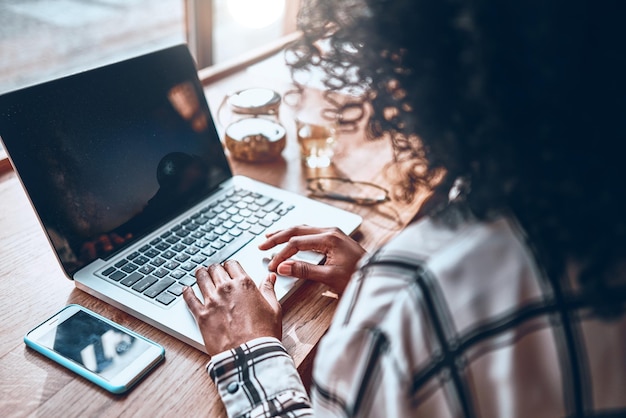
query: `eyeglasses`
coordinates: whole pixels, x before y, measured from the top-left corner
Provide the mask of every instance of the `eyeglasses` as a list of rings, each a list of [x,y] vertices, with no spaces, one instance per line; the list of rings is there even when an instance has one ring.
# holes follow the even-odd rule
[[[385,188],[369,182],[355,181],[349,179],[336,177],[316,177],[307,179],[307,188],[312,196],[332,199],[350,202],[362,205],[375,205],[390,201],[389,193]]]

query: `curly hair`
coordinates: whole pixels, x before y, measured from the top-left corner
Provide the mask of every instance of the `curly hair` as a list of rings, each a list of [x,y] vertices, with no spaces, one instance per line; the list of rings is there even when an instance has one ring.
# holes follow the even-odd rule
[[[621,194],[626,171],[620,152],[626,129],[626,54],[622,46],[626,35],[619,1],[554,1],[370,0],[312,0],[302,6],[298,21],[303,37],[289,48],[288,60],[294,78],[313,67],[322,68],[327,91],[348,93],[349,103],[335,103],[339,122],[343,112],[353,109],[355,102],[368,111],[367,134],[372,138],[390,138],[397,162],[407,169],[401,186],[406,199],[425,186],[449,189],[456,179],[463,178],[469,183],[463,204],[476,218],[487,219],[511,211],[522,224],[547,271],[562,276],[567,259],[574,258],[583,266],[579,280],[593,294],[606,298],[615,270],[626,255],[626,208]]]

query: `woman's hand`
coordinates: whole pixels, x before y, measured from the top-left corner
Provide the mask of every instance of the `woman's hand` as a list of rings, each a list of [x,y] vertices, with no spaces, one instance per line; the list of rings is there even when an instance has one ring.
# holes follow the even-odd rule
[[[276,276],[272,273],[257,287],[253,280],[248,276],[237,261],[226,261],[223,265],[215,264],[205,268],[201,268],[196,271],[197,284],[204,298],[204,303],[198,298],[189,286],[184,289],[183,296],[199,326],[208,354],[212,356],[259,337],[274,337],[280,340],[282,336],[282,311],[274,291]]]
[[[269,263],[268,267],[270,271],[274,271],[282,275],[323,282],[337,292],[342,293],[355,270],[357,264],[366,252],[359,244],[337,228],[321,228],[306,226],[298,226],[267,234],[267,240],[258,247],[263,250],[268,250],[280,244],[286,243],[285,247],[275,254]],[[325,255],[325,261],[323,265],[319,265],[288,259],[299,252],[307,250],[314,251]]]

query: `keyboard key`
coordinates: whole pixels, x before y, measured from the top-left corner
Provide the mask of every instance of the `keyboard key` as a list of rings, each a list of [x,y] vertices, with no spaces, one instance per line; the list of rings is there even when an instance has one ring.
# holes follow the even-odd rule
[[[262,219],[267,216],[268,212],[264,210],[261,209],[261,210],[256,211],[254,214],[257,218]]]
[[[168,305],[173,302],[176,298],[174,295],[166,292],[161,294],[155,299],[159,302],[167,306]]]
[[[185,229],[182,229],[176,232],[176,234],[177,236],[182,238],[187,236],[191,233],[189,231]]]
[[[146,275],[150,273],[155,270],[155,267],[154,267],[150,265],[145,265],[139,269],[138,272],[139,272]]]
[[[144,252],[144,255],[149,258],[155,258],[158,254],[159,256],[159,251],[158,251],[155,249],[149,249],[149,250]]]
[[[232,229],[229,232],[232,236],[236,237],[240,236],[243,232],[242,230],[237,227],[236,227]]]
[[[198,239],[200,239],[204,237],[205,233],[201,231],[197,231],[193,233],[192,232],[192,237]]]
[[[244,221],[244,217],[243,217],[240,215],[235,215],[229,220],[234,223],[236,223],[234,224],[240,223]]]
[[[100,274],[107,276],[116,271],[115,267],[110,267],[106,269]]]
[[[129,287],[133,285],[138,281],[144,277],[144,275],[139,273],[140,272],[134,272],[120,282],[122,284]]]
[[[167,231],[160,235],[161,238],[164,239],[172,235],[172,232],[168,231]]]
[[[274,213],[278,214],[279,216],[283,216],[295,207],[292,205],[286,206],[288,205],[283,205],[274,211]]]
[[[150,261],[150,259],[142,255],[134,260],[134,263],[138,265],[142,266]]]
[[[167,290],[174,295],[179,296],[182,294],[183,289],[183,285],[182,285],[179,283],[175,283],[171,285]]]
[[[198,241],[197,241],[195,245],[200,248],[204,248],[209,245],[209,241],[203,239]]]
[[[282,204],[282,202],[277,200],[271,200],[270,203],[264,206],[263,209],[268,212],[272,212]]]
[[[245,201],[240,201],[236,203],[235,207],[239,209],[246,209],[248,205]]]
[[[197,254],[200,250],[200,249],[194,246],[190,246],[185,252],[188,254],[193,255]]]
[[[221,226],[227,229],[231,229],[231,228],[235,227],[236,224],[230,220],[226,220]]]
[[[152,273],[155,276],[159,278],[162,278],[169,274],[169,270],[167,270],[164,268],[160,268],[158,269]]]
[[[175,260],[180,262],[184,262],[190,258],[190,256],[186,254],[182,253],[175,257]]]
[[[131,273],[139,268],[138,267],[138,266],[132,263],[130,263],[123,266],[121,270],[127,273]]]
[[[194,213],[191,217],[191,219],[196,219],[201,216],[201,212],[196,212],[198,213]]]
[[[202,255],[196,255],[191,259],[194,263],[199,264],[203,263],[207,258],[206,256]]]
[[[218,240],[211,243],[211,247],[217,250],[218,250],[222,249],[225,245],[224,243]]]
[[[184,286],[193,286],[196,282],[196,278],[188,275],[179,280],[179,283]]]
[[[132,289],[138,292],[143,292],[159,280],[155,277],[153,276],[146,276],[146,277],[137,282],[133,287],[132,285]]]
[[[203,225],[207,223],[209,220],[209,218],[203,216],[195,220],[195,223],[199,225]]]
[[[170,276],[176,278],[174,279],[179,279],[185,276],[186,274],[187,273],[181,270],[174,270],[170,275]]]
[[[148,297],[153,298],[161,293],[175,282],[172,278],[164,278],[155,283],[146,290],[143,294]]]
[[[195,239],[191,238],[192,237],[188,237],[184,239],[183,238],[182,242],[187,245],[190,245],[195,243]]]
[[[266,215],[266,217],[260,220],[259,223],[262,226],[266,228],[272,225],[274,222],[271,217],[267,217]]]
[[[119,268],[123,266],[129,262],[128,260],[124,259],[121,260],[114,264],[115,267]]]
[[[158,257],[153,260],[152,260],[150,264],[155,265],[153,266],[159,267],[166,263],[165,262],[167,261],[160,257]]]
[[[259,225],[254,225],[250,228],[249,232],[254,233],[252,234],[258,235],[264,232],[266,228],[263,227]]]
[[[181,224],[182,225],[184,226],[187,225],[193,221],[190,219],[186,219],[182,221]]]
[[[109,277],[111,280],[118,281],[126,277],[126,273],[120,271],[116,271],[116,272],[110,275]]]
[[[180,243],[175,245],[172,248],[173,251],[178,252],[184,251],[186,248],[186,246]]]
[[[173,232],[175,232],[181,229],[182,227],[181,225],[177,225],[171,228],[172,233]]]
[[[166,242],[173,245],[180,241],[180,238],[174,235],[172,235],[166,239]]]
[[[256,204],[260,206],[264,206],[269,203],[270,203],[271,200],[272,199],[266,196],[262,196],[258,198],[257,198],[255,202]]]
[[[154,239],[150,241],[150,245],[154,246],[158,244],[160,241],[161,243],[161,239],[157,237],[157,238]]]
[[[129,260],[132,260],[140,255],[140,253],[136,251],[127,256],[128,261]]]
[[[170,246],[170,244],[166,242],[161,242],[156,245],[155,244],[155,248],[159,250],[159,251],[163,251],[167,250]]]
[[[199,225],[194,223],[186,226],[185,229],[188,231],[194,231],[198,229],[199,227]]]
[[[229,243],[233,241],[235,237],[229,234],[226,234],[222,236],[219,239],[225,243]]]
[[[243,221],[245,222],[241,222],[243,223],[238,224],[238,228],[245,231],[250,229],[252,225],[250,223]]]
[[[168,250],[161,254],[161,257],[168,259],[174,258],[173,257],[177,254],[174,251]]]
[[[209,257],[215,254],[216,252],[216,250],[210,247],[205,249],[200,253],[204,255],[205,255]]]
[[[217,235],[222,235],[227,233],[227,229],[223,227],[222,228],[221,226],[216,228],[212,231]]]
[[[182,269],[188,272],[189,272],[195,269],[196,268],[196,264],[192,262],[187,262],[181,266]]]
[[[139,251],[143,252],[148,251],[151,247],[149,245],[145,245],[140,248],[139,247]]]
[[[207,265],[216,263],[220,263],[227,259],[235,253],[254,238],[255,236],[249,233],[244,233],[240,236],[235,239],[230,243],[225,245],[222,249],[211,256],[202,264]]]
[[[163,267],[169,269],[169,270],[173,270],[177,268],[177,267],[181,264],[173,260],[171,260],[167,262]]]

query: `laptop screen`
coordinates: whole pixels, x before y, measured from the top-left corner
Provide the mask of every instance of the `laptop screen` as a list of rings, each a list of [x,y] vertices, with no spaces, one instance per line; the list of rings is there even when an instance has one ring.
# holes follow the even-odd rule
[[[148,233],[207,196],[222,182],[232,175],[217,134],[191,57],[186,46],[182,45],[0,96],[0,136],[66,272],[70,274],[97,258],[104,258]]]

